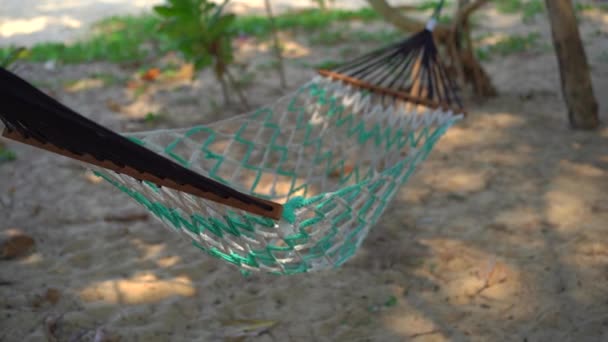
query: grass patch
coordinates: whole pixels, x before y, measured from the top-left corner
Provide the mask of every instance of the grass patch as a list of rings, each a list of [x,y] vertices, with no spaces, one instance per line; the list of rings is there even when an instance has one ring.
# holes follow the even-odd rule
[[[537,47],[540,36],[539,33],[532,32],[527,35],[519,35],[506,37],[492,44],[491,44],[477,48],[476,53],[478,58],[483,61],[488,60],[497,55],[501,56],[505,56],[530,50]]]
[[[495,1],[497,10],[502,13],[511,14],[521,13],[523,22],[531,22],[538,15],[544,12],[545,8],[542,0],[501,0],[501,1]]]
[[[311,66],[315,69],[332,69],[339,66],[340,65],[345,62],[343,62],[332,60],[326,60],[319,63]]]
[[[4,145],[0,144],[0,164],[2,163],[16,160],[16,154],[12,151],[7,149]]]
[[[410,36],[400,31],[387,29],[375,31],[366,31],[358,29],[353,29],[346,27],[342,27],[334,30],[325,30],[313,35],[309,39],[309,43],[315,45],[334,46],[341,43],[377,43],[384,44],[393,43],[400,39],[404,39]]]
[[[336,9],[323,11],[318,9],[305,10],[278,15],[275,19],[275,24],[278,30],[298,30],[311,31],[329,27],[332,23],[356,20],[369,21],[378,20],[382,18],[371,8],[363,8],[358,10],[340,10]],[[259,37],[264,37],[270,35],[272,31],[272,27],[270,22],[266,16],[243,16],[237,18],[235,22],[234,28],[237,33]]]
[[[64,63],[79,63],[95,61],[107,61],[116,63],[127,62],[139,62],[150,56],[159,55],[176,50],[176,44],[158,33],[159,18],[150,14],[139,16],[124,16],[107,18],[95,24],[89,37],[81,41],[70,44],[56,43],[42,43],[34,46],[20,57],[24,60],[39,62],[54,60]],[[380,19],[379,15],[369,7],[353,11],[347,10],[331,10],[323,11],[316,9],[307,10],[279,15],[275,18],[277,29],[282,30],[304,30],[308,31],[317,30],[328,27],[335,22],[355,20],[370,21]],[[258,37],[266,37],[271,34],[271,24],[266,16],[243,16],[237,18],[232,28],[237,34]],[[9,59],[15,50],[14,46],[0,48],[0,61]]]

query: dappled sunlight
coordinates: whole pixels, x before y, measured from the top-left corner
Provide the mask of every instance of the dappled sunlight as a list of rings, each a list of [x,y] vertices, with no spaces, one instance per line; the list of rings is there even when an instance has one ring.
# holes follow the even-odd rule
[[[419,337],[425,341],[451,341],[445,334],[441,332],[440,327],[431,319],[424,314],[416,310],[415,306],[408,307],[408,310],[403,310],[402,314],[387,315],[383,319],[384,325],[392,331],[402,336],[413,338]]]
[[[163,243],[153,244],[147,243],[140,239],[135,238],[130,241],[134,248],[135,248],[139,251],[141,260],[152,260],[158,258],[160,254],[166,250],[166,245]]]
[[[54,17],[44,16],[35,17],[26,19],[5,19],[0,25],[0,37],[6,37],[6,38],[18,35],[23,35],[35,33],[43,31],[53,25],[58,25],[70,28],[80,28],[82,25],[81,21],[69,16]]]
[[[190,278],[184,276],[180,276],[165,280],[160,278],[153,273],[144,273],[139,275],[134,276],[129,279],[120,279],[103,281],[94,283],[88,286],[79,292],[80,299],[85,302],[93,302],[100,301],[115,304],[132,304],[155,303],[174,296],[189,297],[196,295],[197,291]]]
[[[92,172],[93,171],[87,169],[83,174],[83,176],[89,183],[94,184],[100,184],[104,183],[104,179],[102,177],[98,176]]]
[[[152,261],[161,268],[169,268],[178,264],[182,261],[181,257],[173,255],[166,255],[167,252],[169,252],[165,243],[148,243],[138,238],[130,240],[130,244],[139,252],[139,261]]]
[[[485,36],[477,41],[478,46],[490,45],[494,45],[510,37],[511,36],[505,33],[496,33],[486,36]]]
[[[468,194],[482,191],[487,188],[489,180],[492,178],[492,172],[485,170],[471,170],[460,168],[452,168],[446,167],[441,169],[436,170],[419,175],[419,177],[423,179],[423,181],[433,188],[440,191],[463,194]]]
[[[169,256],[167,257],[163,257],[156,260],[156,263],[159,267],[164,268],[169,268],[178,264],[182,261],[182,258],[178,256]]]
[[[519,13],[511,14],[506,14],[499,11],[493,7],[487,7],[484,11],[484,15],[489,19],[484,21],[484,26],[489,26],[495,30],[508,30],[514,27],[521,27],[521,16]]]
[[[590,19],[598,23],[601,23],[604,29],[608,29],[608,13],[604,11],[593,9],[594,10],[585,11],[580,14],[584,19]]]
[[[38,252],[36,252],[26,257],[19,261],[19,263],[25,266],[27,265],[31,266],[40,264],[44,262],[45,258],[43,254]]]
[[[459,324],[458,332],[469,331],[478,324],[479,320],[487,320],[501,319],[504,312],[511,310],[513,298],[518,298],[532,307],[538,304],[538,298],[530,291],[526,275],[518,266],[471,242],[440,238],[420,239],[420,243],[429,249],[429,255],[419,267],[408,277],[412,280],[406,282],[407,286],[403,291],[394,293],[397,298],[403,298],[396,309],[383,314],[383,325],[398,335],[411,338],[420,337],[425,340],[452,340],[453,324]],[[430,284],[431,289],[417,289],[419,282]]]
[[[449,152],[458,149],[466,148],[469,149],[475,145],[479,145],[490,146],[494,143],[498,143],[508,139],[505,130],[524,125],[526,121],[521,117],[512,114],[504,113],[493,113],[485,115],[474,114],[449,129],[445,134],[437,145],[436,150],[444,152]]]
[[[595,202],[605,199],[606,194],[601,185],[605,186],[608,176],[607,172],[592,165],[563,160],[559,163],[558,174],[551,182],[544,197],[545,203],[545,212],[548,222],[558,227],[563,228],[575,229],[580,228],[580,224],[585,222],[590,223],[589,218],[594,216],[592,214],[592,207]]]
[[[144,119],[150,113],[158,113],[163,108],[163,104],[153,100],[153,96],[142,95],[133,102],[129,104],[120,107],[120,112],[124,117],[132,119]]]
[[[287,41],[283,41],[281,42],[284,53],[284,58],[300,58],[305,57],[311,54],[311,49],[293,40],[289,40]]]
[[[529,233],[539,230],[542,224],[543,216],[541,212],[535,208],[527,206],[519,206],[517,207],[503,210],[498,213],[494,219],[496,224],[503,225],[509,227],[516,227],[518,232]],[[533,189],[529,190],[533,192]]]
[[[104,87],[105,83],[102,79],[96,78],[84,78],[73,82],[69,82],[64,88],[66,92],[71,93],[90,90],[99,88]]]
[[[246,176],[239,179],[238,183],[242,185],[244,189],[252,189],[255,183],[255,194],[266,196],[271,196],[273,201],[280,203],[285,203],[289,197],[300,196],[304,196],[305,194],[309,197],[317,194],[319,192],[312,186],[308,186],[308,191],[304,188],[291,193],[292,189],[298,188],[307,183],[307,179],[301,178],[294,178],[290,176],[282,176],[278,175],[274,172],[262,172],[259,176],[256,171],[247,172],[244,167],[241,174]]]
[[[476,296],[482,294],[496,300],[506,299],[520,291],[524,284],[519,270],[499,259],[492,253],[473,246],[465,241],[438,238],[421,240],[421,243],[429,248],[432,258],[425,263],[430,266],[424,272],[441,282],[442,286],[440,292],[449,297],[450,303],[457,304],[467,304]]]
[[[475,124],[474,122],[471,127],[484,128],[504,129],[517,127],[526,124],[526,120],[522,117],[514,114],[508,113],[499,113],[492,113],[488,115],[479,116],[475,117]]]
[[[248,40],[238,45],[237,53],[238,59],[246,59],[258,57],[264,53],[273,53],[274,45],[273,40],[268,40],[260,41],[256,39],[248,39]],[[285,58],[292,59],[305,57],[311,55],[311,49],[308,47],[296,41],[291,35],[285,34],[280,34],[280,41],[282,52],[282,57]]]
[[[100,178],[66,160],[7,141],[6,146],[18,156],[14,161],[0,163],[0,219],[0,230],[15,226],[34,240],[33,248],[18,258],[1,261],[4,273],[0,275],[0,305],[7,314],[5,325],[14,325],[20,334],[6,337],[11,340],[34,340],[29,330],[37,328],[42,341],[45,329],[58,331],[57,340],[94,340],[97,327],[102,326],[122,340],[223,340],[227,331],[238,335],[235,340],[297,340],[462,341],[475,340],[562,341],[586,334],[598,336],[606,335],[606,273],[608,262],[608,126],[589,133],[569,129],[546,17],[540,13],[532,23],[522,23],[523,11],[507,15],[497,12],[493,3],[473,18],[482,44],[494,44],[512,35],[540,32],[538,52],[504,56],[494,50],[483,63],[501,95],[484,101],[467,97],[470,115],[449,129],[409,181],[401,187],[356,254],[339,269],[284,277],[254,273],[244,278],[235,266],[200,251],[153,217],[152,213]],[[87,62],[74,56],[75,65],[57,56],[56,64],[19,61],[19,72],[94,120],[125,134],[144,137],[149,148],[170,158],[184,159],[195,172],[219,176],[236,189],[276,196],[273,201],[304,195],[304,189],[289,193],[308,182],[307,196],[340,188],[340,175],[366,163],[359,148],[333,149],[333,156],[349,161],[334,171],[310,161],[315,151],[305,149],[302,155],[264,148],[264,141],[288,146],[298,136],[286,137],[291,142],[275,141],[274,132],[252,128],[233,140],[243,121],[222,121],[273,103],[314,76],[314,68],[333,65],[399,36],[380,31],[388,24],[342,22],[314,29],[288,29],[280,34],[288,87],[280,87],[271,35],[239,35],[234,41],[236,59],[232,75],[250,102],[249,110],[240,107],[233,91],[230,105],[224,105],[221,90],[212,68],[197,71],[176,52],[167,53],[159,36],[140,35],[146,42],[132,59]],[[72,27],[82,29],[94,20],[79,13],[86,8],[108,9],[124,3],[118,14],[130,15],[133,8],[160,1],[24,0],[35,2],[43,13],[20,14],[0,22],[0,41],[8,33],[14,41],[52,35]],[[604,62],[606,15],[586,10],[579,12],[595,78],[607,73]],[[215,136],[205,130],[188,136],[191,141],[168,148],[178,135],[157,136],[141,132],[169,129],[182,132],[201,123],[215,129]],[[90,34],[104,33],[104,39],[136,25],[152,25],[138,17],[97,26]],[[98,48],[101,60],[126,51],[104,44],[69,50],[77,56]],[[58,301],[34,307],[30,302],[49,288],[61,293]],[[263,0],[235,2],[254,8],[264,17]],[[82,21],[65,25],[45,19],[47,15]],[[52,312],[62,316],[54,326],[43,320]],[[278,0],[275,13],[290,1]],[[314,223],[303,232],[321,231]],[[312,3],[290,3],[308,8]],[[304,24],[315,26],[317,17]],[[283,173],[271,172],[280,165]],[[355,204],[352,215],[361,213]],[[86,330],[93,334],[78,338]]]

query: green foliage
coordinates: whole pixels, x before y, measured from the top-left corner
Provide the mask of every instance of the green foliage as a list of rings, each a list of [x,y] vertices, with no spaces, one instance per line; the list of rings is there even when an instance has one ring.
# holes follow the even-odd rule
[[[336,67],[340,65],[341,63],[341,62],[333,60],[326,60],[322,62],[313,66],[316,69],[331,69]]]
[[[396,297],[395,296],[391,296],[385,301],[384,306],[388,307],[392,307],[397,305],[398,303],[398,301]]]
[[[16,159],[16,154],[12,151],[11,151],[6,148],[1,144],[0,145],[0,163],[17,160]]]
[[[25,60],[39,62],[54,60],[64,63],[79,63],[95,61],[107,61],[116,63],[131,62],[138,62],[156,54],[161,55],[176,49],[176,42],[166,35],[159,35],[157,29],[161,21],[158,16],[148,15],[141,16],[124,16],[105,19],[94,25],[92,34],[85,40],[70,44],[56,43],[44,43],[35,45],[20,57]],[[369,8],[354,10],[331,10],[323,11],[316,9],[287,13],[276,16],[275,21],[278,30],[304,30],[309,31],[318,30],[328,27],[333,23],[341,21],[358,20],[369,21],[382,19],[376,12]],[[245,35],[264,38],[271,34],[272,28],[270,20],[265,16],[254,15],[235,18],[228,33],[232,36],[237,35]],[[18,47],[0,47],[0,61],[4,60]]]
[[[422,11],[431,10],[435,10],[438,6],[440,2],[440,0],[427,0],[420,3],[420,4],[416,6],[416,9]],[[452,2],[453,1],[446,0],[444,6],[444,8],[450,6]]]
[[[353,31],[351,40],[352,39],[359,42],[376,42],[387,43],[394,42],[398,39],[406,37],[403,32],[395,30],[381,30],[372,32],[371,31],[360,31]]]
[[[16,48],[12,47],[4,51],[5,50],[0,51],[0,67],[8,69],[13,63],[19,59],[24,58],[28,52],[26,48],[20,47]]]
[[[131,62],[141,60],[149,54],[143,47],[153,41],[155,45],[161,47],[168,52],[171,48],[168,41],[164,41],[154,34],[158,20],[150,16],[136,17],[126,16],[124,17],[112,17],[101,21],[94,25],[92,33],[86,40],[71,44],[55,43],[43,43],[34,45],[22,58],[29,61],[40,62],[55,60],[67,63],[78,63],[102,60],[113,62]],[[5,57],[14,47],[0,48],[0,58]]]
[[[373,9],[367,8],[354,11],[344,10],[334,10],[322,11],[318,9],[305,10],[296,12],[291,12],[279,15],[275,17],[275,23],[277,30],[303,30],[308,31],[317,30],[329,27],[332,23],[353,20],[361,20],[365,21],[380,20],[381,18]],[[249,35],[259,37],[265,37],[271,34],[272,30],[271,23],[267,17],[254,15],[255,16],[247,16],[238,18],[234,26],[238,34]]]
[[[154,7],[154,11],[161,17],[160,31],[176,43],[175,47],[182,53],[184,58],[192,62],[196,70],[200,70],[212,66],[217,76],[221,77],[224,73],[227,65],[231,64],[234,58],[231,40],[234,34],[232,27],[236,17],[232,14],[222,13],[227,2],[225,0],[220,6],[207,0],[167,0],[167,4]]]
[[[155,123],[159,121],[163,116],[160,113],[148,112],[144,118],[144,122],[149,123]]]
[[[538,33],[534,32],[521,36],[510,36],[502,39],[493,44],[480,47],[475,51],[479,60],[488,60],[492,58],[492,56],[497,55],[504,56],[516,53],[520,53],[531,49],[537,47],[540,36]]]
[[[509,14],[522,13],[522,18],[523,22],[531,22],[539,14],[544,12],[544,4],[542,0],[502,0],[500,1],[496,1],[496,7],[498,11]]]
[[[329,46],[338,44],[344,42],[348,40],[348,33],[344,30],[333,30],[335,31],[324,30],[313,36],[309,39],[309,43],[317,45],[324,45]]]

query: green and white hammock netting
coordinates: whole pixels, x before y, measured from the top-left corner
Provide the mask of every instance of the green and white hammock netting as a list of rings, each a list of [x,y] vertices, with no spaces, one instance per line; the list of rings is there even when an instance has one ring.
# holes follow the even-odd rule
[[[145,181],[141,182],[129,176],[93,166],[96,173],[144,206],[167,225],[191,238],[195,246],[211,255],[233,264],[245,271],[264,271],[277,274],[290,274],[321,270],[339,266],[352,257],[395,194],[432,150],[435,144],[450,126],[462,118],[462,114],[440,108],[434,109],[401,101],[386,102],[382,96],[323,76],[318,76],[294,92],[269,106],[250,113],[208,125],[184,129],[164,130],[126,134],[130,139],[197,172],[249,194],[283,204],[284,210],[281,220],[274,220]]]

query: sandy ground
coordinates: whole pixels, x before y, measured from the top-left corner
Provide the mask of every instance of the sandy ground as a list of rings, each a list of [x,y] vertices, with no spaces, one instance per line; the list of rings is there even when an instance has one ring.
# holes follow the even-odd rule
[[[18,160],[0,165],[0,232],[5,237],[19,232],[32,237],[36,246],[30,255],[0,263],[0,341],[13,341],[201,341],[599,341],[608,339],[608,127],[592,133],[569,131],[560,94],[556,60],[548,50],[499,58],[486,65],[502,95],[489,101],[469,101],[470,117],[450,130],[418,172],[403,189],[363,245],[357,256],[337,271],[282,277],[257,274],[246,278],[230,266],[206,256],[153,219],[122,193],[92,177],[73,161],[0,138],[1,142],[17,153]],[[186,126],[234,115],[241,109],[218,107],[219,88],[206,73],[196,82],[152,85],[138,98],[126,84],[136,73],[132,68],[99,63],[58,67],[52,71],[36,64],[20,64],[17,71],[83,114],[120,131]],[[582,28],[604,123],[608,118],[608,62],[605,56],[608,39],[608,15],[595,13],[584,17]],[[288,37],[291,54],[287,65],[291,90],[314,75],[303,63],[313,63],[367,47],[360,44],[340,44],[331,48],[309,45],[304,36]],[[264,44],[246,43],[241,48],[241,57],[248,57],[257,76],[246,91],[254,107],[272,102],[279,95],[277,79],[269,68]],[[487,31],[513,32],[523,28],[514,17],[500,16],[488,22]],[[172,116],[153,124],[139,121],[149,111],[166,112]],[[541,20],[526,29],[539,31],[547,42],[549,35],[546,23]],[[110,82],[96,82],[102,74]],[[239,338],[249,329],[251,337]]]
[[[137,14],[150,9],[155,5],[163,3],[163,0],[0,0],[0,45],[11,45],[30,46],[37,43],[53,41],[62,42],[69,42],[80,38],[85,34],[92,23],[109,16]],[[234,0],[230,5],[236,13],[264,13],[264,0]],[[309,0],[272,0],[273,8],[277,14],[288,10],[309,7],[313,2]],[[367,3],[363,0],[340,0],[335,3],[335,7],[342,8],[359,8]],[[415,3],[415,0],[402,0],[391,3],[398,4]]]

